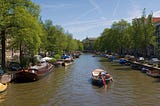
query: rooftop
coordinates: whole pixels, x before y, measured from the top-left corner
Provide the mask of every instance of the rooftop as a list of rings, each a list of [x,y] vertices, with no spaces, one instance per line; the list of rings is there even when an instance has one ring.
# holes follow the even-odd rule
[[[153,23],[155,23],[160,22],[160,17],[153,17],[152,19]]]

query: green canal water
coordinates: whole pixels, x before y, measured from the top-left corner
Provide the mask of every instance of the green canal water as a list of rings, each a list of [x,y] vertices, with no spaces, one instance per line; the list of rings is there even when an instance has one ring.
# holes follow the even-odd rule
[[[106,59],[98,57],[94,57],[90,54],[83,54],[71,65],[67,67],[61,67],[56,69],[51,73],[43,78],[35,82],[27,83],[10,83],[8,89],[4,92],[0,94],[0,106],[160,106],[160,82],[156,79],[150,77],[145,74],[135,70],[130,69],[130,67],[126,66],[122,66],[116,63],[107,62]],[[114,82],[108,85],[106,89],[102,87],[100,88],[97,86],[91,84],[91,71],[96,68],[101,68],[105,69],[113,76]]]

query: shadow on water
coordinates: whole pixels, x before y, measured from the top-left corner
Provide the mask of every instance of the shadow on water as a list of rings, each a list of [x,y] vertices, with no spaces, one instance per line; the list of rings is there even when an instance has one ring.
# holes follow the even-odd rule
[[[88,80],[89,85],[90,84],[92,84],[92,79],[90,77]]]
[[[118,64],[113,63],[113,64],[110,65],[113,66],[118,66],[122,67],[124,65]]]
[[[88,80],[89,84],[92,84],[90,85],[95,86],[99,88],[103,87],[103,85],[100,85],[96,83],[93,83],[91,78],[89,79]]]
[[[125,71],[131,71],[131,68],[129,67],[119,67],[121,68],[116,68],[113,70]]]
[[[155,83],[160,83],[160,78],[153,78],[156,79],[151,82]]]
[[[106,59],[100,59],[99,62],[110,62]]]
[[[107,84],[105,88],[104,87],[103,85],[100,85],[96,83],[93,83],[91,78],[89,78],[88,81],[89,84],[92,85],[93,88],[96,89],[105,89],[105,92],[107,90],[108,92],[111,87],[111,83],[113,82],[107,83]]]

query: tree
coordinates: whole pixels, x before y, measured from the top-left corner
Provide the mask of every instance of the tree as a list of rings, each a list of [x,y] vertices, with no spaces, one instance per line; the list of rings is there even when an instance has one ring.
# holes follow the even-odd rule
[[[119,48],[120,54],[122,54],[124,49],[127,48],[128,44],[127,42],[129,42],[128,38],[129,40],[129,36],[128,31],[127,31],[130,25],[127,21],[123,20],[119,21],[117,24],[116,22],[112,24],[112,29],[113,29],[118,33],[116,34],[117,36],[118,41],[117,39],[117,45]]]
[[[148,49],[150,45],[155,45],[155,37],[154,35],[155,29],[152,22],[152,14],[149,14],[147,18],[145,14],[145,8],[141,17],[142,18],[136,18],[132,20],[132,29],[131,33],[132,37],[131,35],[132,39],[131,37],[132,42],[132,46],[135,50],[137,52],[135,52],[136,54],[135,55],[141,54],[142,55],[147,56],[148,52],[148,50],[146,49]],[[142,43],[139,43],[140,42]]]
[[[5,43],[7,32],[8,29],[12,26],[11,23],[11,15],[10,10],[11,12],[10,7],[10,2],[9,4],[8,0],[1,0],[0,3],[0,30],[1,42],[2,48],[1,55],[2,53],[1,57],[2,61],[1,59],[2,69],[6,68],[5,67],[5,56],[6,58],[5,51],[5,47],[6,49]]]
[[[35,50],[34,46],[37,46],[39,42],[38,43],[39,39],[37,36],[41,33],[38,22],[39,8],[40,7],[36,5],[30,0],[1,0],[1,4],[0,8],[2,12],[0,14],[1,19],[5,19],[0,21],[2,21],[1,27],[1,35],[2,53],[2,68],[5,68],[5,41],[7,36],[5,35],[10,35],[10,39],[17,42],[13,42],[11,43],[15,45],[14,46],[19,44],[20,52],[20,63],[23,59],[22,54],[22,47],[28,47],[33,50],[34,48]],[[34,41],[34,45],[33,43]]]
[[[112,28],[106,28],[102,33],[100,37],[96,40],[95,45],[96,49],[103,51],[107,50],[108,51],[113,52],[117,52],[117,51],[121,54],[129,52],[132,54],[134,54],[136,56],[140,55],[147,56],[149,49],[155,45],[155,35],[154,37],[155,28],[152,22],[152,14],[149,14],[146,18],[145,12],[145,8],[141,17],[142,18],[136,18],[132,20],[132,24],[130,25],[127,21],[123,20],[121,20],[118,22],[114,22],[111,27]]]
[[[81,51],[85,50],[84,49],[83,43],[79,40],[77,40],[78,48],[77,50]]]

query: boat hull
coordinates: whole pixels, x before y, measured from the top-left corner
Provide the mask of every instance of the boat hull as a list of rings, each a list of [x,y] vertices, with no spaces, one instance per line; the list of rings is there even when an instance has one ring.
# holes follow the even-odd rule
[[[39,79],[37,74],[35,73],[22,71],[17,73],[16,72],[14,80],[12,81],[17,82],[30,82],[37,81]]]
[[[92,84],[94,85],[103,86],[104,85],[103,80],[98,78],[92,77]],[[106,84],[108,84],[113,81],[113,78],[111,77],[107,79],[105,79]]]
[[[7,89],[8,85],[9,84],[4,83],[6,84],[0,83],[0,93],[3,92]]]
[[[16,82],[20,83],[25,82],[33,82],[38,80],[49,73],[54,69],[54,66],[51,64],[46,65],[48,66],[43,67],[40,69],[31,68],[27,70],[23,70],[14,74],[14,78],[13,81]]]
[[[154,78],[160,78],[160,74],[158,73],[156,73],[146,72],[147,75]]]

